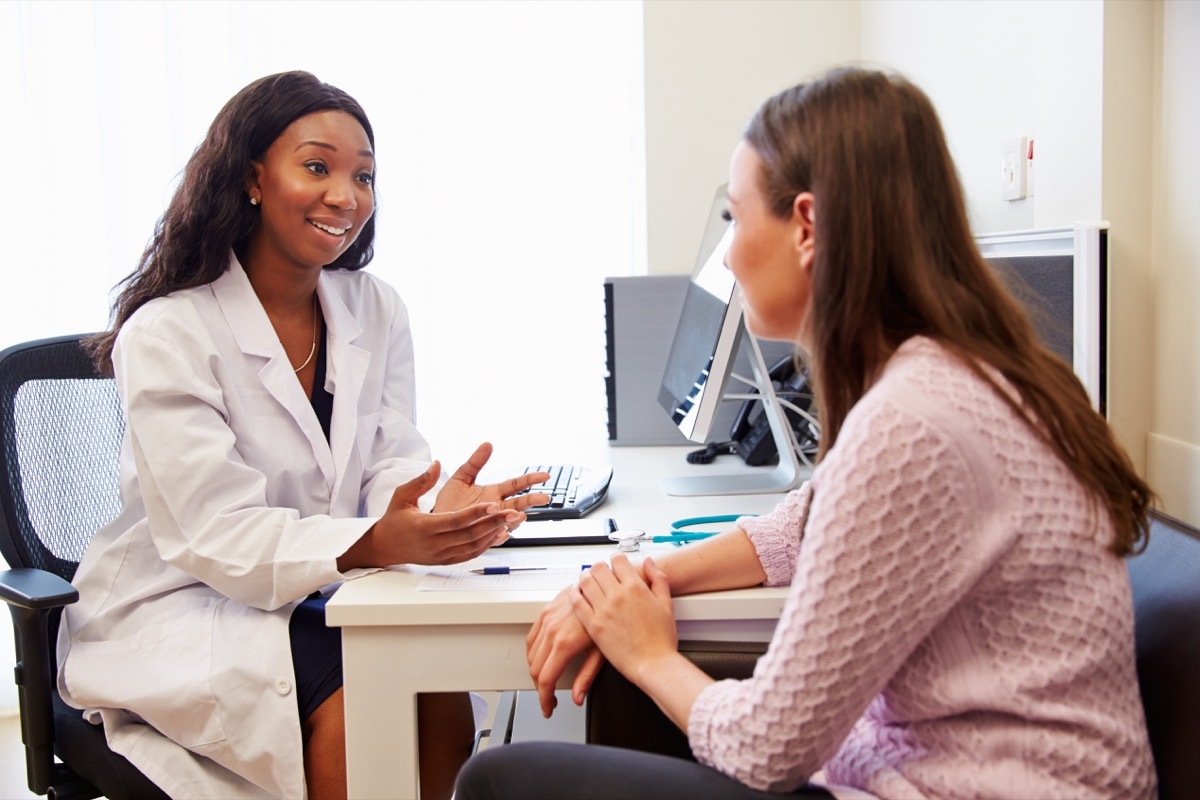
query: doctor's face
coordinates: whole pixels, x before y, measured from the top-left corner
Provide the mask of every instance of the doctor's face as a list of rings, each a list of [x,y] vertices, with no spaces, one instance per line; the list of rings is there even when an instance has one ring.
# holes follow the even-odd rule
[[[261,218],[248,246],[248,259],[256,268],[272,264],[284,267],[320,268],[336,260],[355,240],[374,211],[373,177],[375,163],[369,139],[361,124],[351,115],[341,110],[318,111],[295,120],[271,145],[261,160],[254,163],[247,189],[250,198],[258,200]]]

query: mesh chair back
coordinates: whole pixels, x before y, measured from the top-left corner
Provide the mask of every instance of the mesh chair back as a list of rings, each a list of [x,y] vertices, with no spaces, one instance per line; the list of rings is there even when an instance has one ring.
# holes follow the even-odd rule
[[[83,334],[18,344],[0,353],[0,493],[4,513],[0,523],[0,552],[12,568],[31,567],[53,572],[70,581],[93,535],[120,511],[118,468],[124,421],[113,379],[98,376],[80,344]]]

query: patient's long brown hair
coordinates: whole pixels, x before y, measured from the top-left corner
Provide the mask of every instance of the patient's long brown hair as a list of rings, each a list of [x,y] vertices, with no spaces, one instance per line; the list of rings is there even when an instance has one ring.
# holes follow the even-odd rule
[[[762,159],[762,187],[774,214],[789,219],[796,194],[811,190],[818,202],[812,307],[806,322],[822,427],[820,445],[822,457],[835,444],[845,418],[895,349],[913,334],[931,337],[959,356],[999,394],[1054,451],[1109,512],[1117,534],[1111,548],[1118,556],[1132,553],[1144,544],[1153,494],[1137,473],[1069,366],[1040,343],[1023,310],[979,254],[969,225],[962,190],[935,110],[925,94],[902,77],[871,70],[844,67],[767,99],[748,125],[744,138]],[[987,375],[980,364],[992,365],[1017,390],[1024,410]]]

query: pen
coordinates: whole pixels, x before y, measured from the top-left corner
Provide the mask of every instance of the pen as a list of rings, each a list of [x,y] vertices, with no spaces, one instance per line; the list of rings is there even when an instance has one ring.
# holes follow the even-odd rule
[[[471,573],[481,575],[505,575],[516,572],[535,571],[547,571],[549,567],[520,567],[498,566],[491,566],[470,570]],[[590,568],[591,564],[585,564],[580,567],[581,571]]]
[[[676,543],[703,539],[718,535],[714,532],[698,532],[690,533],[678,532],[673,534],[653,536],[651,541],[657,543]]]

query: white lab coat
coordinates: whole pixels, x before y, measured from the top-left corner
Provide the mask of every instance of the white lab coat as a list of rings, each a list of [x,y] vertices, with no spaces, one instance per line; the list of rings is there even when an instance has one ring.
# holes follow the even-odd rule
[[[395,487],[423,471],[431,461],[428,446],[413,426],[414,394],[412,345],[406,308],[394,290],[366,272],[323,272],[317,288],[328,331],[327,388],[335,395],[329,443],[237,258],[216,282],[148,302],[123,325],[112,358],[127,422],[119,472],[123,512],[95,536],[75,578],[81,600],[65,609],[59,640],[59,688],[65,700],[104,725],[110,745],[174,798],[304,797],[302,747],[288,632],[292,607],[310,593],[344,578],[334,562],[383,512]]]

